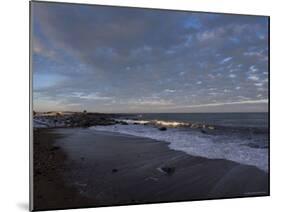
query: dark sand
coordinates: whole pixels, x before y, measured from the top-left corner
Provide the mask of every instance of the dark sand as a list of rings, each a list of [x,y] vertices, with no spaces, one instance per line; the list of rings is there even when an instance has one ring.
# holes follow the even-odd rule
[[[67,171],[70,167],[66,166],[67,157],[63,151],[55,145],[55,140],[61,138],[62,136],[53,132],[56,130],[42,129],[38,129],[34,131],[34,142],[33,149],[34,171],[33,175],[34,183],[33,181],[34,187],[33,205],[30,209],[37,210],[59,209],[68,208],[73,208],[78,207],[82,205],[90,205],[91,201],[87,198],[81,196],[73,186],[66,186],[65,180],[62,174]]]
[[[253,166],[248,166],[221,159],[216,160],[190,156],[182,152],[169,149],[166,143],[144,138],[108,133],[93,131],[92,129],[75,129],[39,130],[34,133],[35,172],[34,177],[34,206],[35,210],[102,206],[177,201],[252,196],[264,196],[269,194],[268,173],[264,172]],[[168,173],[161,171],[160,167],[169,167]]]

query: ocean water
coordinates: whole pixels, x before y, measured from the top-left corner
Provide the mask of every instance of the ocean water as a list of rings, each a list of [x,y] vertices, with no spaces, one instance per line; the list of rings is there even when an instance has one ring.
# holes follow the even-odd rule
[[[182,151],[190,155],[203,157],[213,159],[225,159],[247,165],[252,165],[264,171],[268,172],[268,145],[269,141],[268,130],[268,113],[219,113],[177,114],[136,114],[124,115],[122,120],[127,122],[127,125],[121,124],[106,126],[96,126],[91,128],[95,130],[113,132],[130,135],[154,139],[154,140],[167,143],[170,149]],[[215,129],[204,129],[204,131],[200,128],[193,129],[187,126],[194,123],[199,124],[203,124],[207,126],[214,126]],[[160,126],[164,126],[168,129],[164,131],[158,130]]]
[[[133,116],[141,119],[142,120],[160,120],[167,121],[190,122],[195,122],[214,125],[225,126],[248,127],[268,127],[268,113],[156,113],[158,114],[152,113],[147,113],[145,114],[134,114]]]

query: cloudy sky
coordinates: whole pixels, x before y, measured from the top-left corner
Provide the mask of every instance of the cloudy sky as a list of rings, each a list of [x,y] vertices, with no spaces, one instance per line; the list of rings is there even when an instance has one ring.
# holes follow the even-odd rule
[[[32,58],[34,110],[39,111],[60,110],[108,112],[257,112],[267,111],[268,93],[268,19],[264,17],[217,14],[199,13],[112,7],[32,2]]]

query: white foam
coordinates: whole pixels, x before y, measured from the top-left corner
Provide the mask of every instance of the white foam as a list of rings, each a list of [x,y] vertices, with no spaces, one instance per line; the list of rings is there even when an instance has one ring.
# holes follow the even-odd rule
[[[129,124],[146,124],[150,123],[150,121],[142,120],[138,120],[124,119],[114,119],[117,121],[125,122]]]
[[[252,148],[246,145],[250,142],[239,138],[235,138],[228,136],[218,136],[202,134],[200,131],[185,130],[181,129],[171,128],[165,131],[160,131],[157,127],[141,125],[130,125],[121,125],[99,126],[92,127],[92,129],[103,131],[117,132],[119,133],[149,138],[154,139],[160,141],[165,141],[169,143],[169,148],[176,150],[182,151],[188,154],[195,156],[199,156],[212,159],[224,159],[236,162],[247,165],[252,165],[257,167],[262,170],[267,171],[268,169],[268,150],[265,148]]]
[[[150,121],[144,120],[139,120],[123,119],[115,119],[118,121],[127,122],[125,123],[132,124],[147,124],[158,125],[170,127],[188,126],[191,124],[187,122],[168,121],[158,120],[154,119],[156,120],[148,120]]]

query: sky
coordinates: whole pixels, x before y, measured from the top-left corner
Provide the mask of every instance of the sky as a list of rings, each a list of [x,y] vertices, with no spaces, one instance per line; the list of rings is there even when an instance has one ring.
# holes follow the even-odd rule
[[[268,105],[268,18],[260,16],[248,16],[174,11],[70,4],[32,2],[32,60],[33,82],[33,102],[35,111],[79,111],[129,113],[142,112],[267,112]]]

